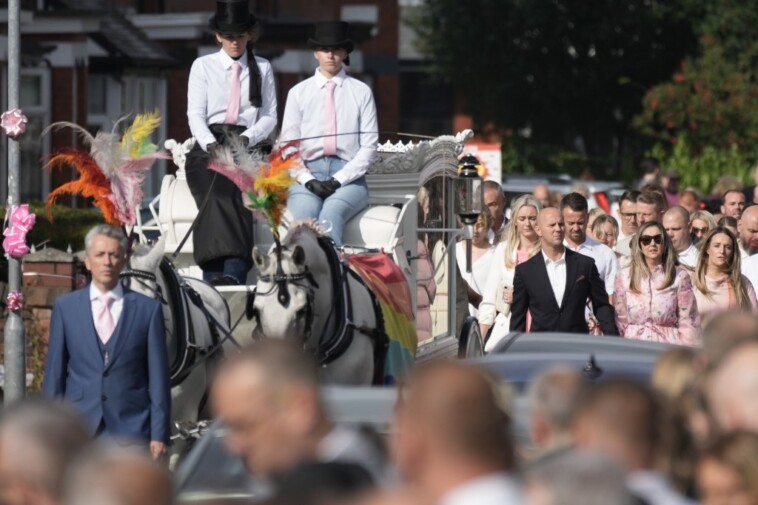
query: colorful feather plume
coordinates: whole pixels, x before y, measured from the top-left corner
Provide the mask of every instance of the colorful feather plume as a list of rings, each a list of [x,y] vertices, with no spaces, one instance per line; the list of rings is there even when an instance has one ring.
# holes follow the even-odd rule
[[[295,146],[297,142],[288,143],[276,149],[268,156],[249,152],[239,139],[235,138],[225,145],[216,149],[209,164],[209,168],[228,178],[240,189],[246,206],[256,212],[267,221],[275,237],[279,238],[278,229],[286,206],[289,187],[296,182],[290,174],[290,170],[303,168],[299,156],[295,155],[284,157],[283,152],[296,152]]]
[[[112,132],[98,132],[94,137],[82,127],[73,123],[63,122],[55,123],[46,129],[43,134],[50,130],[68,127],[78,132],[89,149],[89,153],[73,149],[66,149],[53,154],[46,166],[51,170],[59,167],[74,166],[80,174],[78,179],[55,189],[50,195],[47,202],[48,214],[52,205],[60,194],[80,194],[94,199],[94,204],[101,209],[108,223],[132,225],[136,222],[136,209],[140,204],[143,197],[142,185],[146,174],[156,160],[171,158],[167,153],[158,151],[156,145],[151,142],[150,136],[160,124],[160,115],[155,112],[137,116],[121,137],[117,134],[116,129],[123,119],[116,123]]]

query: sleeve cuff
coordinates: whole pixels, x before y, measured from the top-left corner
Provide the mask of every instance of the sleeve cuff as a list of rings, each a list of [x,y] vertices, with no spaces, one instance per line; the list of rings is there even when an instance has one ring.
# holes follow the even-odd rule
[[[297,180],[301,185],[305,185],[308,181],[313,180],[316,178],[310,173],[311,172],[305,171],[297,176]]]

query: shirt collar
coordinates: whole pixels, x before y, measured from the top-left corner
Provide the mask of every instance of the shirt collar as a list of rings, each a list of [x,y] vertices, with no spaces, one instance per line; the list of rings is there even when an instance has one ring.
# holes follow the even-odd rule
[[[575,251],[585,248],[591,249],[591,248],[600,243],[585,235],[585,241],[581,244],[580,244],[575,248],[571,247],[568,241],[564,238],[564,246],[571,249]]]
[[[558,260],[554,261],[547,256],[543,250],[542,252],[543,258],[545,262],[546,265],[555,264],[565,263],[566,252],[565,248],[561,256]]]
[[[232,65],[235,61],[239,62],[241,66],[241,70],[247,69],[247,59],[244,53],[240,58],[236,60],[231,57],[222,49],[220,49],[219,52],[223,68],[226,70],[230,69]]]
[[[122,298],[123,298],[124,292],[122,284],[118,283],[115,288],[107,293],[103,293],[93,284],[95,283],[90,283],[90,287],[89,292],[90,301],[97,299],[104,294],[109,294],[116,302]]]
[[[320,88],[324,87],[329,80],[332,80],[338,87],[342,85],[347,76],[345,69],[343,64],[343,66],[339,73],[331,79],[326,78],[319,70],[320,69],[316,68],[315,73],[316,84]]]

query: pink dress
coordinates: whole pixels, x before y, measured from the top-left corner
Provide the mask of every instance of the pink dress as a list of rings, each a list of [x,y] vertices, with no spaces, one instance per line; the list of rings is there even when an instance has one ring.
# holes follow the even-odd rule
[[[696,300],[703,324],[707,324],[714,316],[725,311],[736,308],[736,299],[732,287],[727,278],[715,279],[706,275],[705,277],[706,285],[711,294],[706,295],[695,289]],[[747,294],[752,306],[752,311],[755,312],[758,305],[754,288],[748,278],[743,275],[740,280],[746,288]]]
[[[695,295],[690,277],[685,269],[677,266],[674,284],[661,290],[656,287],[661,285],[664,278],[663,266],[657,266],[649,277],[641,279],[640,293],[630,291],[631,267],[625,267],[617,273],[613,298],[616,315],[616,324],[621,335],[627,338],[694,346],[699,345],[700,319]]]

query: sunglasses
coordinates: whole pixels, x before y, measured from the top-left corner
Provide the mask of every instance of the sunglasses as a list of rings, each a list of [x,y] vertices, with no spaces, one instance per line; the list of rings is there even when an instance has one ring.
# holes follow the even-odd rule
[[[692,227],[692,231],[696,234],[703,234],[707,232],[708,230],[708,228],[707,227],[701,228],[696,227]]]
[[[653,236],[648,235],[640,237],[639,241],[641,245],[648,246],[653,242],[654,242],[658,245],[662,244],[663,238],[662,234],[652,235]]]

